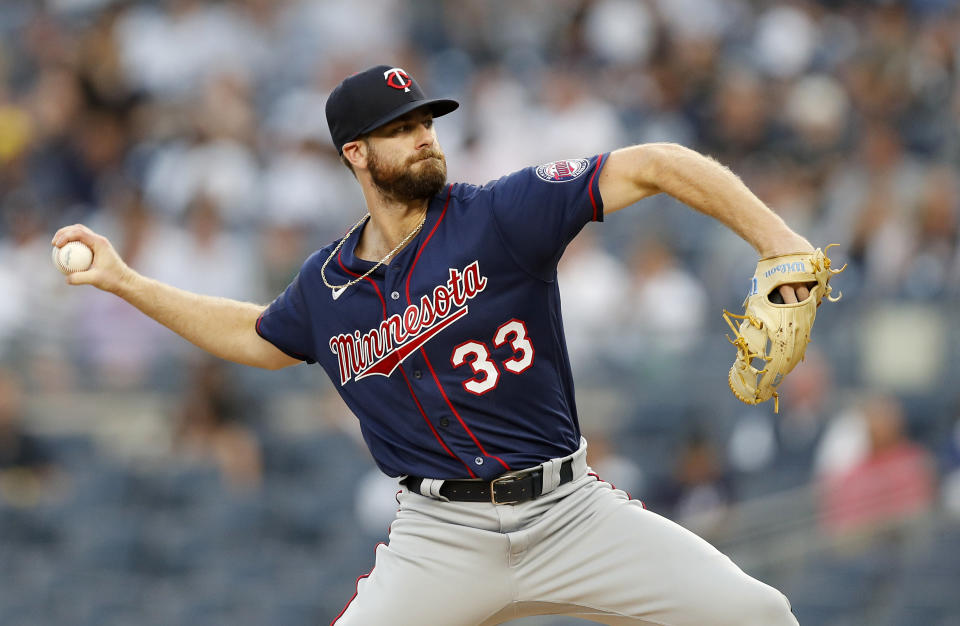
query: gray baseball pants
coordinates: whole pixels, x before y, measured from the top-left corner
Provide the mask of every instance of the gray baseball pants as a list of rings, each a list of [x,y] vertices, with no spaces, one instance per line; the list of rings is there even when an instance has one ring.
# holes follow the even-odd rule
[[[338,626],[406,625],[427,626],[488,626],[531,615],[564,614],[611,625],[640,624],[667,626],[798,626],[785,597],[779,591],[751,577],[703,539],[643,507],[641,503],[588,472],[584,443],[574,456],[574,481],[549,490],[551,472],[559,468],[560,458],[546,464],[545,493],[537,499],[516,505],[450,502],[402,489],[398,496],[400,508],[389,533],[389,543],[378,545],[374,570],[358,580],[357,593],[334,623]],[[441,481],[426,481],[420,490],[435,493]]]

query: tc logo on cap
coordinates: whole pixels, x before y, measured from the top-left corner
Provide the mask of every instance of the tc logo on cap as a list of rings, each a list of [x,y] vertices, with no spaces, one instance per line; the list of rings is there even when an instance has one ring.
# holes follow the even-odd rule
[[[405,92],[410,92],[410,85],[412,84],[412,80],[409,75],[404,69],[397,67],[384,71],[384,77],[388,85],[395,89],[401,89]]]

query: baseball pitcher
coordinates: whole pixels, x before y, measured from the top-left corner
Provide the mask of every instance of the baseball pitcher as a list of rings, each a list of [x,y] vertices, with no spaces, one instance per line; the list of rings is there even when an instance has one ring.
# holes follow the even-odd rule
[[[797,623],[783,594],[746,574],[711,545],[603,481],[588,468],[565,343],[556,268],[567,243],[587,224],[654,194],[665,193],[728,226],[766,258],[794,254],[762,282],[776,295],[777,317],[748,312],[736,340],[750,359],[731,372],[731,386],[744,401],[759,402],[772,396],[749,329],[783,323],[800,332],[791,349],[800,351],[830,272],[817,273],[810,263],[824,259],[804,238],[791,230],[727,169],[694,151],[672,144],[639,145],[607,153],[529,167],[482,186],[446,182],[446,162],[432,121],[457,109],[455,100],[429,99],[404,69],[384,64],[346,78],[332,93],[325,107],[333,142],[362,189],[368,212],[344,237],[311,255],[288,288],[267,307],[189,293],[137,274],[118,257],[108,240],[79,224],[57,231],[54,245],[79,239],[95,251],[92,268],[68,275],[70,284],[92,284],[122,298],[203,349],[231,361],[274,370],[303,362],[320,364],[359,421],[366,442],[380,470],[400,481],[399,510],[387,542],[377,547],[374,570],[358,579],[356,594],[333,620],[337,625],[462,625],[495,624],[535,614],[566,614],[608,624],[779,626]]]

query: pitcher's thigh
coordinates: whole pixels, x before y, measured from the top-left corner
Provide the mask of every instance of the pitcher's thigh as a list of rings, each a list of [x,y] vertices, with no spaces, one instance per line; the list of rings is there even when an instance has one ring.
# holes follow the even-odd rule
[[[536,559],[523,565],[531,586],[524,591],[539,600],[589,607],[617,617],[673,626],[729,625],[744,626],[797,626],[786,598],[777,590],[747,575],[728,558],[704,540],[675,523],[644,509],[640,503],[599,483],[581,510],[589,510],[592,514],[572,517],[566,523],[573,528],[560,544],[545,543],[546,549]],[[608,623],[626,623],[616,618]]]
[[[475,626],[500,609],[509,599],[504,572],[497,570],[496,550],[486,554],[468,548],[469,542],[459,546],[425,537],[414,540],[395,539],[391,531],[391,543],[378,546],[375,565],[371,573],[358,581],[356,594],[339,617],[332,622],[338,626],[365,626],[380,624],[420,626],[424,624],[441,624],[453,626]]]

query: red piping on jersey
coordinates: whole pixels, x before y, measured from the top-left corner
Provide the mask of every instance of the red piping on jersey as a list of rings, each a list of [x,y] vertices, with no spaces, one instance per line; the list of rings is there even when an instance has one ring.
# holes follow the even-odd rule
[[[355,591],[353,595],[337,616],[333,620],[329,626],[333,626],[341,618],[358,595],[358,587],[361,580],[369,577],[373,572],[375,565],[373,566],[367,574],[362,575],[357,578],[355,585]],[[375,552],[381,545],[388,545],[384,542],[379,542],[375,548]]]
[[[467,470],[471,478],[476,477],[468,465],[451,451],[442,439],[428,418],[421,404],[415,394],[411,384],[401,365],[399,368],[407,384],[408,388],[417,408],[433,434],[444,450],[453,458],[461,462]],[[382,303],[384,319],[387,319],[387,309],[384,297],[375,282],[370,278],[366,276],[365,280],[369,281],[373,286]],[[343,264],[341,256],[342,250],[338,255],[338,263],[343,270],[349,274],[355,277],[360,275],[351,271]]]
[[[483,455],[496,459],[508,472],[511,468],[499,457],[487,453],[482,445],[478,440],[474,434],[465,423],[459,413],[453,405],[439,380],[437,375],[424,350],[421,349],[425,363],[426,363],[441,393],[448,406],[457,418],[459,422],[475,444]]]
[[[430,240],[444,218],[449,205],[452,194],[452,183],[448,187],[448,191],[442,212],[435,225],[419,248],[408,273],[406,284],[406,296],[408,304],[411,304],[410,291],[410,282],[413,271],[426,245]]]
[[[385,300],[376,283],[368,276],[363,279],[368,281],[374,288],[378,296],[382,303],[384,319],[387,317],[387,310]],[[354,277],[358,277],[360,275],[353,272],[347,268],[342,261],[342,249],[338,254],[338,263],[343,270]]]
[[[427,366],[431,373],[440,392],[451,411],[474,443],[483,455],[497,460],[508,472],[511,468],[500,458],[487,453],[483,446],[465,422],[448,397],[424,349],[420,348],[421,353]],[[410,296],[410,281],[416,265],[423,251],[444,218],[451,199],[453,185],[448,185],[448,191],[442,212],[433,228],[420,246],[408,272],[405,289],[408,306],[412,304]]]
[[[597,215],[598,207],[594,196],[593,187],[594,180],[597,174],[600,171],[604,157],[602,153],[598,158],[597,164],[595,165],[595,169],[590,179],[588,187],[590,200],[593,207],[593,216],[592,221],[597,221]]]
[[[603,482],[609,485],[615,490],[617,490],[616,486],[610,482],[603,479],[597,473],[593,472],[588,472],[588,475],[596,478],[598,482]],[[627,495],[629,500],[635,500],[641,504],[642,508],[647,509],[647,508],[644,502],[640,500],[635,498],[628,492],[621,490]]]
[[[402,375],[414,400],[417,407],[431,431],[445,451],[452,457],[456,459],[462,463],[472,479],[477,477],[466,463],[452,452],[443,441],[439,434],[427,417],[421,404],[415,394],[408,377],[401,365],[400,370]]]

